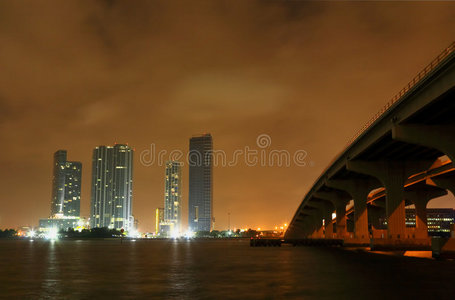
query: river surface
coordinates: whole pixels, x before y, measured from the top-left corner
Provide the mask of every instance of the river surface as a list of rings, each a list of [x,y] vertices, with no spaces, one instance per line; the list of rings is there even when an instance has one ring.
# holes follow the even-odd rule
[[[124,241],[121,245],[119,240],[62,240],[56,241],[0,240],[0,297],[10,299],[98,299],[115,298],[134,299],[138,298],[151,299],[455,299],[455,261],[438,261],[421,258],[400,257],[344,250],[339,248],[287,247],[251,248],[247,240],[197,240],[183,241],[150,240]]]

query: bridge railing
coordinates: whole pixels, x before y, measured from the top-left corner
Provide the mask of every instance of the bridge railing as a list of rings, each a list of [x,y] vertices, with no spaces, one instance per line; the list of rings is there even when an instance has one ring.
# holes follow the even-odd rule
[[[448,56],[455,51],[455,41],[450,46],[445,49],[430,63],[421,71],[401,90],[379,110],[361,129],[357,131],[355,135],[349,140],[347,146],[351,145],[355,140],[367,130],[386,112],[397,102],[423,79],[427,75],[432,71]]]

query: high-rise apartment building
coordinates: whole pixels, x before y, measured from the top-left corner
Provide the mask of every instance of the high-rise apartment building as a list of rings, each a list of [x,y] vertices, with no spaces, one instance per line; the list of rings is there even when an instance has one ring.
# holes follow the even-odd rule
[[[80,217],[81,180],[82,172],[82,164],[79,162],[71,161],[67,161],[67,150],[59,150],[54,153],[53,180],[52,192],[51,211],[51,218]]]
[[[52,192],[50,215],[50,218],[39,219],[39,226],[41,230],[45,231],[53,229],[60,230],[60,229],[67,230],[70,228],[77,228],[81,222],[80,217],[81,182],[82,172],[82,164],[79,162],[71,161],[67,161],[67,150],[59,150],[54,153],[53,169]]]
[[[188,218],[189,226],[189,230],[194,231],[211,231],[213,227],[213,182],[213,152],[212,136],[209,133],[198,136],[191,137],[189,146],[190,150],[188,157],[189,169],[189,213]]]
[[[182,197],[182,163],[177,161],[167,161],[165,165],[165,178],[164,201],[164,222],[170,226],[170,231],[172,231],[168,233],[175,235],[181,232],[181,209],[182,205],[181,201]]]
[[[117,144],[113,146],[100,146],[95,148],[93,152],[92,167],[91,215],[90,222],[91,227],[107,227],[113,229],[133,230],[134,226],[134,219],[132,214],[133,154],[133,150],[128,145],[122,144]]]

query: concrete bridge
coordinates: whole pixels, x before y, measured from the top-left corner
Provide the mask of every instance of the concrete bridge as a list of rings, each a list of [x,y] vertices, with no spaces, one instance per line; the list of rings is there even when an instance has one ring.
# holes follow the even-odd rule
[[[455,42],[447,48],[423,70],[357,133],[347,146],[331,163],[319,177],[303,199],[292,220],[285,235],[285,239],[343,239],[345,243],[358,244],[370,244],[394,246],[430,245],[430,240],[427,234],[426,205],[431,199],[444,195],[449,191],[455,194],[455,142]],[[416,209],[416,228],[405,227],[405,205],[414,204]],[[347,218],[348,214],[353,214],[354,229],[349,233],[347,226]],[[387,229],[379,230],[379,219],[385,219]],[[332,215],[335,211],[336,219],[332,221]],[[352,207],[346,206],[350,202]]]

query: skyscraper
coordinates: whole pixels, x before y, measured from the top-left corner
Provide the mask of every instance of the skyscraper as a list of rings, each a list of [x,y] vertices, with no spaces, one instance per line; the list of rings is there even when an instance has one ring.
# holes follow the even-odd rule
[[[90,223],[91,227],[107,227],[113,229],[119,229],[132,230],[134,227],[134,219],[132,215],[132,189],[133,155],[133,151],[128,145],[120,144],[113,146],[99,146],[94,149],[93,154],[91,204],[91,218]]]
[[[195,136],[190,139],[190,151],[188,156],[189,170],[189,215],[188,219],[189,225],[189,230],[194,231],[211,231],[213,224],[213,208],[212,173],[213,168],[212,163],[213,159],[212,154],[213,147],[212,142],[212,136],[209,134],[204,134],[200,136]]]
[[[67,150],[59,150],[54,153],[53,169],[52,192],[50,215],[50,218],[39,219],[39,226],[41,230],[45,231],[53,229],[59,230],[60,229],[76,228],[80,222],[81,174],[82,176],[82,164],[79,162],[71,161],[67,161]]]
[[[181,175],[182,163],[177,161],[166,161],[165,178],[164,205],[164,222],[170,225],[170,234],[177,234],[181,232],[181,194],[182,182]]]
[[[53,182],[51,208],[51,218],[80,217],[80,208],[81,186],[82,164],[79,162],[67,161],[67,150],[57,150],[54,155]]]

